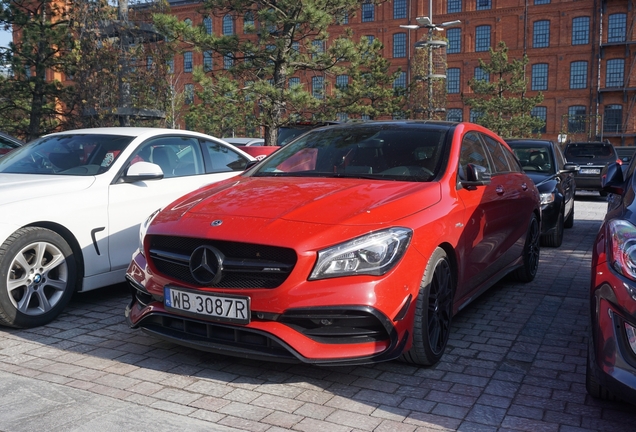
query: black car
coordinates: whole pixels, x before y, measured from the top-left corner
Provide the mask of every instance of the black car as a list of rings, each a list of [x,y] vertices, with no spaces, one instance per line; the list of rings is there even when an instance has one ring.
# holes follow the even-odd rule
[[[560,148],[554,142],[547,140],[523,139],[511,139],[506,141],[520,161],[524,172],[532,179],[540,193],[542,210],[542,226],[541,245],[551,247],[559,247],[563,239],[563,228],[572,228],[574,217],[574,198],[576,186],[574,174],[577,165],[567,163]]]
[[[592,267],[589,297],[590,301],[591,329],[588,339],[588,355],[586,371],[586,388],[589,394],[595,398],[611,400],[619,399],[636,404],[636,256],[635,252],[636,240],[636,158],[632,158],[629,166],[613,163],[604,168],[602,175],[602,191],[611,194],[613,199],[609,201],[608,211],[598,233],[592,248]]]
[[[567,144],[565,148],[564,153],[567,162],[573,163],[580,166],[575,175],[578,190],[599,191],[601,196],[606,196],[607,192],[601,189],[601,171],[607,164],[619,161],[619,157],[615,149],[610,142],[592,141],[590,142],[572,142]]]

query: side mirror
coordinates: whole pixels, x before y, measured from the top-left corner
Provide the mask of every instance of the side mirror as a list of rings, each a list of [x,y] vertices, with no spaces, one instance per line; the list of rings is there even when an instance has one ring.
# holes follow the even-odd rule
[[[574,172],[578,171],[580,167],[579,166],[578,164],[566,162],[561,172]]]
[[[608,164],[603,168],[601,175],[601,182],[602,190],[609,193],[620,195],[622,195],[624,190],[624,181],[623,170],[621,165],[615,162]]]
[[[123,177],[123,180],[130,183],[139,181],[152,180],[156,180],[161,179],[165,176],[160,166],[156,164],[141,161],[134,164],[129,167],[126,171]]]
[[[491,173],[489,173],[485,167],[479,165],[473,164],[467,164],[466,166],[465,173],[467,180],[461,180],[460,182],[465,189],[473,190],[477,188],[477,186],[482,186],[490,184],[491,180]]]

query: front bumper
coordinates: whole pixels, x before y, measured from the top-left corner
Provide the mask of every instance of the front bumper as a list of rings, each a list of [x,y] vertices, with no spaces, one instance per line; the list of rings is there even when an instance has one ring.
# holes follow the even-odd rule
[[[136,254],[128,270],[127,278],[131,286],[132,299],[125,312],[129,327],[138,328],[159,338],[200,350],[245,358],[329,365],[362,364],[396,359],[409,347],[415,296],[406,287],[418,288],[421,275],[415,277],[413,282],[405,281],[402,272],[389,272],[388,277],[379,281],[375,278],[362,276],[309,282],[305,280],[300,287],[281,286],[275,289],[256,289],[240,290],[241,294],[251,298],[251,318],[249,324],[236,324],[214,321],[206,317],[194,316],[167,309],[164,305],[163,285],[170,282],[149,271],[144,255]],[[398,292],[399,297],[377,301],[377,297],[389,291]],[[404,287],[404,291],[395,289],[396,286]]]
[[[590,354],[591,370],[598,383],[619,398],[631,403],[636,403],[636,341],[634,337],[629,335],[626,329],[630,327],[636,331],[636,302],[629,293],[631,289],[636,293],[636,284],[617,274],[613,270],[608,268],[605,262],[598,265],[593,274],[593,286],[591,299],[592,331],[591,356]]]

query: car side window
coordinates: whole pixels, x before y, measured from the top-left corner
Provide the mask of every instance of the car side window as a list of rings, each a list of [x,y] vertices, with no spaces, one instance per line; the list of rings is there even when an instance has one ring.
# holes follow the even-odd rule
[[[461,180],[467,180],[466,174],[466,166],[469,164],[479,165],[485,168],[487,173],[492,173],[492,171],[489,160],[482,142],[477,134],[469,131],[463,138],[461,147],[458,174]]]
[[[523,170],[520,162],[513,152],[502,146],[503,152],[508,162],[508,164],[510,168],[510,172],[523,172]]]
[[[202,174],[204,170],[203,160],[198,140],[195,138],[174,136],[176,137],[164,137],[153,139],[143,144],[133,156],[131,160],[131,165],[141,161],[151,162],[160,166],[164,174],[164,178],[181,177]]]
[[[508,161],[504,152],[503,146],[501,146],[499,142],[488,136],[483,134],[481,135],[492,158],[495,168],[496,173],[505,173],[511,171]]]
[[[218,142],[206,141],[202,144],[206,153],[206,173],[212,173],[238,171],[245,170],[248,160],[230,148]]]

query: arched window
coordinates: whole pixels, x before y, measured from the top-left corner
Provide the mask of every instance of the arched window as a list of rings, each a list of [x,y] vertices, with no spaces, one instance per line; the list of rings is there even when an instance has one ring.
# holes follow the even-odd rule
[[[253,12],[249,11],[245,13],[243,20],[243,32],[246,33],[251,33],[255,31],[255,22]]]
[[[234,23],[232,18],[230,14],[223,16],[223,35],[233,35],[234,33]]]
[[[213,24],[212,19],[208,16],[207,16],[203,19],[203,23],[206,33],[208,34],[212,34],[213,30]]]

